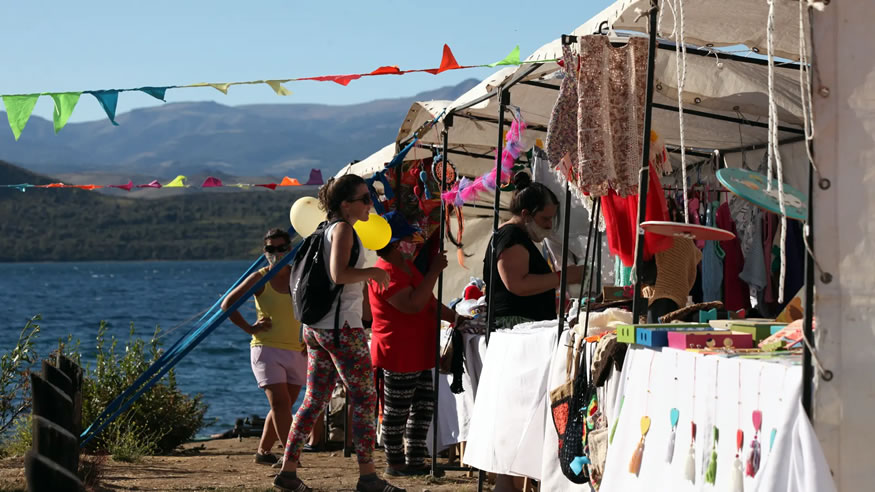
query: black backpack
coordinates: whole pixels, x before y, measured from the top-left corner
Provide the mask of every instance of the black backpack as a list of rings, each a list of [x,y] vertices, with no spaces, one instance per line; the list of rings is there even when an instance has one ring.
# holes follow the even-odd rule
[[[296,315],[299,321],[305,324],[311,325],[320,321],[328,315],[334,301],[338,299],[335,310],[334,342],[336,346],[340,346],[340,338],[339,315],[341,302],[338,300],[344,286],[334,284],[328,274],[328,268],[330,259],[325,253],[325,234],[328,228],[341,220],[324,221],[318,226],[315,232],[306,238],[299,248],[293,261],[290,288]],[[349,261],[349,266],[355,266],[360,250],[359,242],[356,235]]]

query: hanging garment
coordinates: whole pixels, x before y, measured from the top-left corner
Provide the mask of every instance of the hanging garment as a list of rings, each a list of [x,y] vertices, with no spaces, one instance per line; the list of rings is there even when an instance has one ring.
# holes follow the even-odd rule
[[[766,269],[766,286],[764,290],[764,299],[765,303],[775,303],[777,299],[776,289],[774,279],[771,272],[772,258],[772,248],[778,224],[777,218],[773,213],[765,212],[763,215],[763,244],[764,258]]]
[[[705,247],[703,251],[702,270],[702,302],[722,301],[723,267],[723,260],[718,253],[718,242],[714,241],[706,241]],[[714,227],[716,224],[716,210],[718,202],[714,202],[709,205],[706,215],[706,225]]]
[[[672,244],[670,248],[655,255],[657,267],[656,283],[652,288],[648,288],[650,295],[649,305],[660,299],[670,299],[678,306],[663,314],[666,314],[681,307],[686,306],[688,297],[696,278],[698,265],[702,258],[702,254],[695,245],[694,240],[676,237],[672,239]]]
[[[559,165],[565,158],[569,171],[576,171],[578,167],[577,126],[578,98],[576,77],[577,57],[568,45],[563,45],[563,52],[564,69],[560,72],[563,76],[560,86],[559,94],[552,110],[548,128],[545,146],[548,160],[555,165]],[[571,178],[574,183],[577,179]]]
[[[635,195],[638,191],[638,171],[642,164],[647,62],[648,43],[645,38],[630,38],[626,46],[615,49],[606,35],[592,35],[579,38],[580,56],[577,76],[578,118],[579,188],[599,197],[607,194],[609,188],[614,190],[621,196]]]
[[[623,264],[631,267],[635,260],[635,247],[637,236],[637,219],[638,199],[637,195],[620,196],[615,190],[610,190],[602,199],[602,211],[606,226],[606,233],[611,254],[619,256]],[[668,221],[668,209],[655,168],[651,166],[649,174],[650,178],[648,188],[653,193],[648,193],[645,220],[650,221]],[[645,236],[644,245],[644,260],[648,261],[657,253],[672,247],[672,237],[659,235],[647,232]]]
[[[723,262],[724,298],[723,302],[726,309],[730,311],[736,311],[740,309],[750,310],[749,287],[739,276],[744,266],[744,258],[741,251],[741,247],[734,222],[732,220],[728,203],[723,203],[717,210],[716,225],[721,228],[737,235],[732,240],[720,241],[720,246],[725,255]]]

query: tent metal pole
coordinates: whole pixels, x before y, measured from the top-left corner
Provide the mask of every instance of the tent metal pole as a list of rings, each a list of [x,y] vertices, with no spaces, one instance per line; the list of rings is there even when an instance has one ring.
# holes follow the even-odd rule
[[[505,87],[500,87],[498,122],[498,129],[496,153],[495,182],[495,190],[493,212],[493,231],[489,246],[490,250],[490,274],[487,286],[487,329],[485,341],[488,347],[490,335],[495,326],[494,284],[496,283],[497,269],[497,259],[495,253],[495,237],[498,229],[501,187],[501,166],[504,138],[504,115],[506,106],[510,103],[510,93]],[[481,469],[478,475],[478,491],[482,491],[486,475]]]
[[[569,239],[571,215],[571,192],[568,180],[566,180],[565,185],[564,215],[563,234],[561,260],[561,265],[557,265],[560,270],[560,294],[558,316],[557,344],[561,342],[562,333],[564,329],[567,288],[567,265],[569,249]]]
[[[504,134],[504,111],[507,105],[510,104],[510,92],[502,87],[500,94],[500,101],[498,123],[498,129],[496,153],[495,180],[495,189],[493,211],[493,232],[489,247],[491,261],[489,283],[487,286],[487,322],[486,343],[488,344],[491,332],[494,330],[495,324],[494,314],[495,306],[493,301],[494,297],[494,290],[491,286],[496,283],[497,267],[497,259],[495,256],[495,250],[494,239],[498,229],[501,187],[501,157],[503,152]]]
[[[637,324],[646,304],[643,302],[640,283],[638,279],[638,269],[643,263],[645,234],[640,225],[646,216],[648,185],[650,176],[649,169],[650,135],[651,131],[652,117],[656,47],[657,14],[659,9],[658,0],[650,0],[649,23],[649,42],[644,123],[643,136],[642,167],[639,174],[638,212],[636,221],[637,237],[634,262],[636,275],[634,286],[633,309],[633,324]]]
[[[444,272],[442,271],[439,276],[437,286],[436,332],[435,337],[433,404],[432,433],[432,447],[431,476],[438,477],[438,420],[440,381],[440,363],[442,327],[443,289]],[[442,142],[442,169],[440,185],[441,194],[445,193],[447,188],[446,178],[448,158],[448,132],[453,123],[453,115],[449,114],[443,119]],[[443,253],[445,246],[445,222],[446,205],[442,198],[440,203],[439,252]]]
[[[491,117],[476,115],[460,113],[455,116],[476,121],[491,123],[497,123],[497,119]],[[536,131],[547,132],[547,127],[542,125],[534,124],[527,124],[526,128],[530,130]]]
[[[812,364],[812,354],[809,344],[812,349],[815,345],[813,334],[814,284],[814,259],[813,255],[814,247],[813,227],[814,211],[814,170],[812,164],[809,160],[808,179],[808,211],[807,222],[803,228],[803,233],[807,246],[806,250],[805,275],[805,303],[803,325],[803,335],[807,343],[803,343],[803,370],[801,399],[803,407],[809,419],[813,422],[813,398],[814,368]],[[810,142],[805,144],[810,146]]]
[[[692,109],[684,108],[683,113],[691,115],[711,119],[729,122],[754,127],[768,129],[768,124],[760,122],[752,121],[746,119],[705,112]],[[796,128],[784,126],[778,126],[779,131],[800,135],[804,135],[804,130]],[[657,103],[653,103],[652,107],[656,109],[679,112],[679,108],[674,106]]]

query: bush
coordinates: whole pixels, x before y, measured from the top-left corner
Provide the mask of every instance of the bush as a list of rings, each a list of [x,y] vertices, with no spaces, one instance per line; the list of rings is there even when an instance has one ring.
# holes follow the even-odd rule
[[[38,357],[34,349],[34,342],[41,328],[35,323],[41,319],[38,314],[29,320],[21,332],[17,343],[9,352],[3,353],[0,357],[0,437],[2,437],[18,418],[30,408],[31,400],[29,377],[30,370]]]
[[[166,453],[192,438],[202,426],[207,406],[198,395],[192,397],[181,392],[177,384],[172,370],[146,392],[103,431],[87,444],[90,451],[106,452],[123,457],[157,453]],[[107,337],[107,323],[101,322],[96,341],[96,366],[86,368],[82,391],[83,405],[83,425],[87,426],[119,395],[126,389],[161,355],[159,335],[161,329],[157,328],[148,342],[134,336],[134,327],[132,322],[128,340],[120,350],[118,340],[113,336]],[[78,362],[80,358],[77,344],[60,347],[66,354]]]
[[[7,437],[0,448],[0,457],[13,456],[22,456],[32,448],[33,439],[32,428],[32,419],[30,414],[19,416],[8,430]]]

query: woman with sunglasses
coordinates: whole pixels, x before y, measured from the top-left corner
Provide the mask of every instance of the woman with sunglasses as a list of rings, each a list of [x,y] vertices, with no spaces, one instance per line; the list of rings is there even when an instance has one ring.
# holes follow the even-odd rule
[[[351,429],[360,472],[356,490],[360,492],[404,492],[377,477],[372,456],[376,439],[375,424],[376,392],[367,335],[362,322],[366,282],[373,281],[385,289],[389,283],[389,273],[379,268],[364,268],[364,249],[353,228],[355,222],[368,220],[371,204],[371,197],[365,181],[357,175],[346,175],[336,179],[330,179],[319,191],[320,203],[332,223],[325,231],[323,252],[328,258],[328,275],[334,284],[343,286],[341,293],[334,302],[339,304],[339,319],[335,321],[336,309],[333,305],[322,320],[311,325],[304,325],[304,339],[308,348],[307,386],[304,400],[297,412],[288,438],[281,472],[273,482],[276,489],[295,492],[311,491],[297,476],[298,461],[303,445],[307,440],[316,419],[328,403],[338,379],[345,385],[351,405],[352,421]],[[334,342],[334,330],[336,323],[340,328],[339,345]],[[359,254],[350,262],[354,248]]]
[[[279,458],[270,452],[274,443],[288,435],[292,420],[291,410],[306,379],[307,367],[307,357],[301,334],[301,325],[295,318],[289,291],[290,266],[286,266],[255,294],[255,303],[258,320],[250,325],[237,310],[229,315],[231,321],[251,336],[250,349],[251,367],[259,387],[264,390],[270,405],[270,411],[267,415],[255,459],[257,464],[272,465],[278,463]],[[222,309],[226,310],[263,277],[291,248],[291,241],[288,233],[279,229],[272,229],[264,236],[264,255],[270,265],[255,272],[233,290],[222,302]]]

